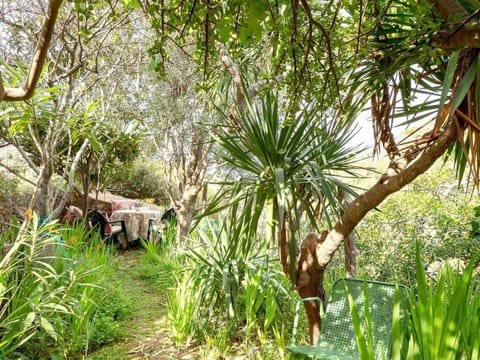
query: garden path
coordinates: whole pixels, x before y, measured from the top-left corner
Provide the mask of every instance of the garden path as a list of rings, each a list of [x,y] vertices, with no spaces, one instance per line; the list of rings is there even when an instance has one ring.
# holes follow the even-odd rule
[[[87,360],[135,360],[146,359],[150,360],[187,359],[197,359],[193,352],[187,350],[181,353],[176,349],[168,331],[168,322],[166,310],[166,304],[167,296],[165,292],[141,278],[138,267],[140,254],[143,254],[143,249],[134,249],[117,255],[118,263],[117,276],[130,298],[132,309],[132,314],[126,321],[124,325],[126,336],[122,341],[105,346],[88,356]]]

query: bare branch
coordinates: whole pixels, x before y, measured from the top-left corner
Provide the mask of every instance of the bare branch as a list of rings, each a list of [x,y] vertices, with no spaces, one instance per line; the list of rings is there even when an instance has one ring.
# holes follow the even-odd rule
[[[16,170],[1,162],[0,163],[0,167],[2,167],[8,171],[10,173],[14,175],[23,181],[35,186],[36,184],[35,182],[27,178],[22,175]]]
[[[389,195],[399,190],[430,168],[437,159],[444,154],[448,147],[456,141],[458,132],[457,128],[456,119],[453,119],[445,130],[439,134],[437,138],[432,142],[430,147],[423,152],[416,160],[407,154],[396,162],[395,166],[392,165],[375,185],[348,205],[340,219],[323,243],[318,246],[316,254],[318,260],[319,268],[324,269],[330,262],[334,254],[342,242],[351,232],[370,210],[376,207]]]
[[[27,80],[22,88],[3,88],[3,85],[0,85],[0,101],[23,101],[29,99],[33,94],[37,83],[39,79],[46,56],[54,31],[54,27],[58,14],[61,5],[63,0],[50,0],[48,9],[42,28],[33,59],[32,60]]]

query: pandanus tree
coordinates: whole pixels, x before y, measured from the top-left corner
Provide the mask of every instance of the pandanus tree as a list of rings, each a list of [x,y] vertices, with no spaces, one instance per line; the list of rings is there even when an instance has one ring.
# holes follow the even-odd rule
[[[234,122],[225,114],[225,123],[215,131],[218,157],[223,160],[223,164],[235,170],[232,180],[222,182],[223,186],[220,192],[223,202],[212,201],[210,212],[222,208],[226,203],[249,218],[249,228],[252,234],[256,234],[261,216],[267,216],[277,246],[283,271],[297,286],[307,281],[316,282],[316,288],[313,294],[309,292],[310,287],[297,287],[301,296],[320,296],[325,300],[322,272],[311,272],[310,267],[315,265],[316,261],[310,252],[320,241],[316,234],[309,234],[304,241],[300,251],[295,239],[299,237],[301,224],[307,222],[320,233],[319,219],[324,219],[323,225],[331,224],[342,213],[341,193],[356,195],[355,189],[349,183],[352,178],[356,177],[357,161],[362,148],[353,148],[351,144],[356,129],[333,122],[329,122],[317,117],[313,107],[307,107],[292,118],[287,118],[280,108],[277,97],[267,94],[264,98],[251,103],[247,101],[245,108],[237,110],[238,116]],[[317,302],[309,310],[313,316],[318,313]],[[306,271],[296,271],[299,265]]]
[[[479,38],[478,9],[473,1],[451,0],[410,2],[380,1],[274,1],[239,2],[231,1],[203,2],[193,1],[148,2],[148,10],[158,16],[154,25],[161,35],[151,52],[158,59],[167,59],[165,43],[172,37],[179,46],[196,39],[197,49],[195,58],[206,73],[213,68],[220,53],[215,46],[215,40],[227,45],[234,59],[249,55],[262,62],[265,78],[270,79],[281,73],[287,74],[282,83],[288,100],[287,115],[279,128],[300,121],[294,114],[301,110],[304,103],[316,103],[318,116],[327,119],[326,113],[330,113],[330,121],[339,124],[336,129],[354,121],[361,110],[370,107],[375,142],[374,151],[386,153],[390,160],[388,167],[375,184],[346,204],[326,231],[303,240],[295,267],[291,251],[283,250],[282,263],[288,275],[295,269],[294,281],[302,296],[318,295],[324,272],[337,250],[368,212],[376,207],[389,195],[399,190],[429,169],[434,162],[444,155],[454,156],[458,176],[470,175],[469,179],[477,186],[479,178],[479,96],[478,75],[480,71],[478,56]],[[251,182],[252,189],[265,190],[261,186],[269,179],[275,195],[279,226],[278,241],[282,249],[282,233],[295,218],[281,218],[281,208],[294,209],[293,200],[285,195],[286,189],[297,189],[286,184],[302,183],[289,171],[277,171],[274,166],[265,168],[258,182]],[[314,304],[306,302],[312,342],[316,341],[320,330],[320,320]],[[400,123],[410,126],[412,136],[401,139],[394,135],[393,127]],[[235,137],[240,142],[245,130],[237,127],[223,134],[227,146]],[[320,139],[317,128],[313,124],[304,129]],[[282,147],[272,148],[289,165]],[[232,160],[231,164],[244,170],[240,160]],[[241,157],[244,161],[250,161],[252,171],[254,160]],[[321,191],[325,198],[333,191]]]

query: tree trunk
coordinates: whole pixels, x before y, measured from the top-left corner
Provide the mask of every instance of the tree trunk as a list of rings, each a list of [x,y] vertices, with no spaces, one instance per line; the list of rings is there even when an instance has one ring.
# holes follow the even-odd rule
[[[167,191],[169,195],[171,202],[175,208],[177,219],[177,234],[176,239],[178,243],[185,244],[191,225],[193,218],[197,212],[197,199],[205,184],[205,174],[207,167],[208,158],[207,157],[211,144],[206,143],[205,139],[207,135],[201,130],[200,125],[195,125],[192,135],[191,146],[187,161],[187,156],[184,152],[179,150],[180,155],[169,163],[169,174],[177,181],[175,185],[173,179],[169,179]]]
[[[201,188],[197,186],[187,186],[184,191],[180,200],[176,204],[177,228],[177,234],[176,238],[179,243],[186,244],[191,224],[194,217],[196,213],[196,205],[198,194]]]
[[[457,118],[451,120],[449,125],[417,159],[413,162],[412,154],[408,153],[397,161],[392,162],[386,172],[376,184],[366,192],[357,198],[345,208],[344,212],[332,231],[330,231],[326,239],[317,246],[316,253],[318,264],[320,269],[325,269],[332,259],[334,254],[340,245],[344,240],[353,230],[369,211],[377,207],[389,195],[399,190],[430,168],[439,157],[443,155],[450,145],[454,143],[457,138]]]
[[[356,238],[354,231],[345,238],[344,244],[345,268],[347,278],[355,278],[357,269],[357,251],[355,243]],[[339,199],[342,203],[343,207],[346,208],[351,201],[351,196],[347,193],[342,190],[339,190]],[[390,144],[394,143],[393,138]]]
[[[296,288],[301,298],[312,297],[319,297],[325,310],[327,304],[327,300],[323,286],[324,270],[319,268],[315,254],[316,249],[324,240],[328,234],[325,230],[319,237],[315,234],[309,234],[302,242],[300,252],[297,261],[297,271]],[[321,319],[319,313],[319,301],[305,301],[304,304],[309,325],[310,344],[316,343],[321,331]]]
[[[32,205],[35,207],[39,217],[45,217],[49,215],[51,211],[52,200],[50,196],[51,192],[50,185],[50,181],[53,172],[49,164],[45,164],[41,169],[39,178],[37,184],[37,189],[32,198]]]
[[[52,218],[55,219],[59,218],[65,206],[70,199],[73,190],[75,185],[74,182],[75,174],[78,168],[82,157],[84,153],[88,147],[90,142],[87,138],[83,143],[78,152],[76,153],[69,171],[67,186],[66,190],[64,191],[59,203],[55,209],[52,214]],[[84,203],[83,210],[83,214],[86,214],[87,208]],[[88,198],[88,192],[87,195],[87,200]]]
[[[345,260],[345,269],[347,278],[355,278],[357,271],[357,251],[355,243],[355,232],[351,232],[346,238],[344,242]]]
[[[326,268],[331,261],[337,249],[369,211],[376,207],[390,194],[399,190],[430,168],[433,164],[448,148],[457,138],[457,121],[455,117],[443,132],[439,134],[429,147],[414,161],[416,154],[409,153],[396,161],[392,161],[386,172],[374,186],[347,205],[339,221],[330,232],[324,231],[321,235],[310,234],[303,240],[300,255],[297,262],[297,289],[301,297],[312,296],[320,296],[326,304],[323,288],[323,275]],[[310,338],[311,345],[316,343],[321,330],[320,321],[315,305],[309,303],[305,305],[309,322]]]

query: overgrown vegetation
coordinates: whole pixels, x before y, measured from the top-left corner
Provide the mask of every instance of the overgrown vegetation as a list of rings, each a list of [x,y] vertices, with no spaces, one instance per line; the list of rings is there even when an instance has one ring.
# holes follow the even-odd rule
[[[249,358],[276,359],[285,357],[285,339],[289,339],[295,299],[290,292],[290,284],[281,272],[276,253],[271,251],[268,241],[257,231],[254,239],[248,239],[242,223],[231,224],[226,220],[204,219],[195,230],[188,249],[181,250],[175,242],[173,230],[166,234],[161,247],[153,243],[145,243],[138,267],[140,279],[148,282],[164,297],[172,341],[180,350],[195,345],[197,353],[206,358],[244,354]],[[46,224],[39,228],[34,225],[38,219],[32,219],[30,228],[7,266],[2,266],[2,329],[2,354],[3,358],[70,357],[80,356],[123,337],[122,321],[130,314],[129,297],[118,280],[112,281],[112,273],[116,271],[114,254],[81,227],[66,228],[55,223]],[[433,177],[419,179],[410,189],[391,198],[372,217],[368,217],[359,232],[360,270],[363,276],[379,280],[399,281],[413,289],[418,288],[409,306],[412,321],[403,341],[423,353],[422,347],[433,348],[416,328],[415,316],[434,315],[424,309],[440,307],[428,302],[441,300],[449,309],[460,306],[464,310],[455,313],[457,323],[462,323],[459,346],[474,357],[478,347],[472,334],[479,328],[473,315],[479,311],[476,293],[478,275],[474,271],[468,281],[468,294],[461,298],[473,301],[454,302],[457,286],[464,280],[442,266],[438,272],[439,277],[417,271],[437,260],[456,258],[466,262],[475,255],[469,252],[478,240],[478,209],[468,196],[454,187],[446,186],[448,175],[440,168]],[[327,291],[332,280],[344,275],[340,253],[325,280]],[[12,231],[4,234],[3,241],[8,242],[16,236],[13,226]],[[421,290],[418,276],[425,276],[426,290]],[[426,301],[428,305],[422,309],[415,299]],[[420,257],[415,260],[415,243],[420,251]],[[408,347],[397,358],[407,358]],[[403,221],[390,214],[403,214]],[[52,240],[63,240],[52,247]],[[306,329],[303,323],[302,331],[305,338]]]
[[[200,344],[199,351],[210,356],[225,357],[237,353],[254,355],[261,354],[264,359],[277,359],[285,348],[284,339],[285,325],[291,316],[293,303],[288,287],[288,282],[282,274],[267,243],[259,238],[248,240],[239,231],[241,224],[234,225],[211,219],[204,219],[195,231],[189,249],[179,251],[171,240],[176,235],[172,233],[164,241],[164,246],[160,248],[151,244],[145,244],[146,253],[141,257],[140,276],[157,288],[168,289],[167,314],[173,340],[179,348],[187,348],[192,344]],[[177,281],[172,284],[172,273]]]
[[[226,357],[235,353],[250,354],[250,359],[261,353],[264,360],[284,357],[285,342],[291,331],[293,307],[296,297],[292,297],[289,283],[282,273],[275,255],[269,251],[268,244],[257,231],[254,242],[244,237],[248,231],[237,232],[245,224],[205,219],[197,230],[189,248],[184,253],[169,247],[161,250],[150,246],[145,257],[149,263],[149,268],[155,264],[164,270],[153,271],[157,274],[172,270],[172,258],[176,261],[177,280],[169,294],[168,313],[173,340],[180,348],[199,343],[201,351]],[[360,277],[401,283],[413,290],[409,311],[412,321],[415,316],[427,316],[419,313],[417,298],[418,275],[427,277],[428,292],[443,286],[442,280],[423,270],[436,261],[446,264],[447,259],[456,258],[466,263],[477,256],[472,246],[478,241],[478,212],[469,195],[448,182],[449,174],[444,168],[437,168],[432,176],[420,178],[409,188],[390,199],[360,227],[358,243],[360,265]],[[346,273],[340,253],[326,275],[325,284],[327,292],[332,282]],[[466,317],[476,312],[476,304],[456,320],[466,324],[462,338],[469,339],[478,328],[477,324]],[[474,289],[478,286],[478,276],[474,275],[469,281],[469,296],[473,302],[477,301]],[[423,340],[412,338],[415,324],[410,324],[407,332],[400,331],[402,336],[412,343]],[[451,298],[444,294],[431,296],[442,297],[444,306],[452,307],[455,289],[450,288]],[[416,260],[415,249],[417,245],[421,256]],[[408,348],[398,358],[407,358]],[[442,264],[438,275],[446,271]],[[453,280],[447,280],[447,286],[454,285]],[[302,337],[306,336],[305,322]],[[469,349],[476,346],[470,342]]]
[[[152,162],[146,163],[136,163],[117,167],[113,169],[109,182],[109,187],[114,193],[133,199],[154,199],[154,203],[161,204],[168,202],[168,197],[165,191],[165,183],[160,175],[161,173],[161,168],[158,163]]]
[[[477,333],[480,328],[480,321],[478,315],[480,311],[480,300],[478,293],[480,282],[474,271],[474,260],[461,272],[457,269],[452,269],[447,263],[441,270],[437,281],[432,281],[427,276],[420,255],[418,245],[415,252],[416,276],[412,281],[410,289],[406,293],[407,297],[397,296],[393,314],[392,349],[391,359],[443,359],[447,360],[460,359],[477,359],[480,355],[480,340]],[[360,358],[364,360],[372,360],[372,329],[368,324],[372,315],[365,310],[365,317],[362,321],[358,316],[358,312],[354,305],[350,303]]]
[[[128,313],[128,303],[118,284],[110,283],[112,255],[109,249],[103,246],[100,240],[85,230],[84,224],[72,229],[65,229],[55,223],[48,223],[38,226],[40,220],[34,215],[29,220],[27,231],[13,244],[10,240],[16,238],[18,229],[15,223],[10,232],[3,234],[1,245],[5,254],[0,263],[0,292],[2,301],[0,307],[0,322],[1,332],[0,355],[3,359],[62,358],[71,358],[85,354],[92,348],[120,338],[122,334],[118,330],[118,324]]]
[[[22,209],[28,204],[28,195],[19,189],[19,182],[17,179],[6,174],[2,171],[0,171],[0,233],[7,235],[11,226],[12,217],[16,216],[23,215]]]
[[[115,262],[110,250],[81,226],[69,230],[44,219],[58,217],[71,190],[81,188],[85,194],[111,187],[130,197],[160,199],[167,191],[177,211],[179,243],[166,233],[162,247],[146,242],[139,270],[141,279],[149,282],[165,299],[173,344],[183,350],[197,346],[200,356],[222,358],[238,353],[263,359],[283,357],[284,339],[290,325],[295,288],[302,297],[322,295],[332,279],[345,275],[342,253],[338,249],[358,230],[359,275],[379,280],[397,281],[416,289],[408,306],[408,332],[396,327],[395,338],[404,344],[396,358],[478,358],[478,277],[475,272],[480,234],[480,209],[477,203],[450,184],[454,176],[480,184],[479,38],[478,6],[472,1],[259,1],[255,2],[221,1],[206,4],[193,0],[106,1],[50,0],[48,8],[37,2],[4,0],[1,5],[2,50],[0,88],[0,146],[15,146],[34,175],[15,174],[34,187],[31,204],[42,218],[13,208],[22,203],[14,180],[0,178],[0,231],[5,252],[0,260],[0,356],[7,358],[75,358],[123,336],[120,324],[129,312],[128,294],[112,276]],[[358,146],[351,146],[359,114],[368,107],[371,112],[374,153],[385,152],[389,160],[369,189],[359,195],[349,181],[356,176]],[[214,179],[226,186],[215,199],[202,199],[209,215],[217,211],[224,219],[205,218],[185,242],[191,220],[199,208],[198,194],[206,191],[206,174],[221,175]],[[456,174],[437,172],[411,183],[444,155],[453,157]],[[161,162],[164,177],[159,181],[149,166],[130,166],[140,156]],[[320,329],[317,308],[306,302],[311,341]],[[19,224],[12,224],[15,212],[27,222],[27,231],[18,235]],[[398,124],[411,126],[411,134],[402,138],[393,133]],[[24,61],[33,48],[38,50],[29,75]],[[46,20],[36,48],[38,13]],[[217,174],[209,165],[211,159],[229,166]],[[146,71],[145,48],[156,74]],[[1,165],[13,174],[17,171],[2,161]],[[214,106],[225,116],[213,116]],[[464,275],[445,269],[445,263]]]
[[[393,195],[374,212],[368,215],[358,228],[359,271],[361,276],[387,281],[398,281],[406,283],[415,277],[415,245],[419,245],[423,264],[427,268],[432,264],[450,259],[460,260],[465,266],[470,259],[480,255],[478,244],[480,240],[478,232],[478,203],[471,193],[451,182],[452,174],[448,169],[438,167],[429,174],[421,177],[404,190]]]

